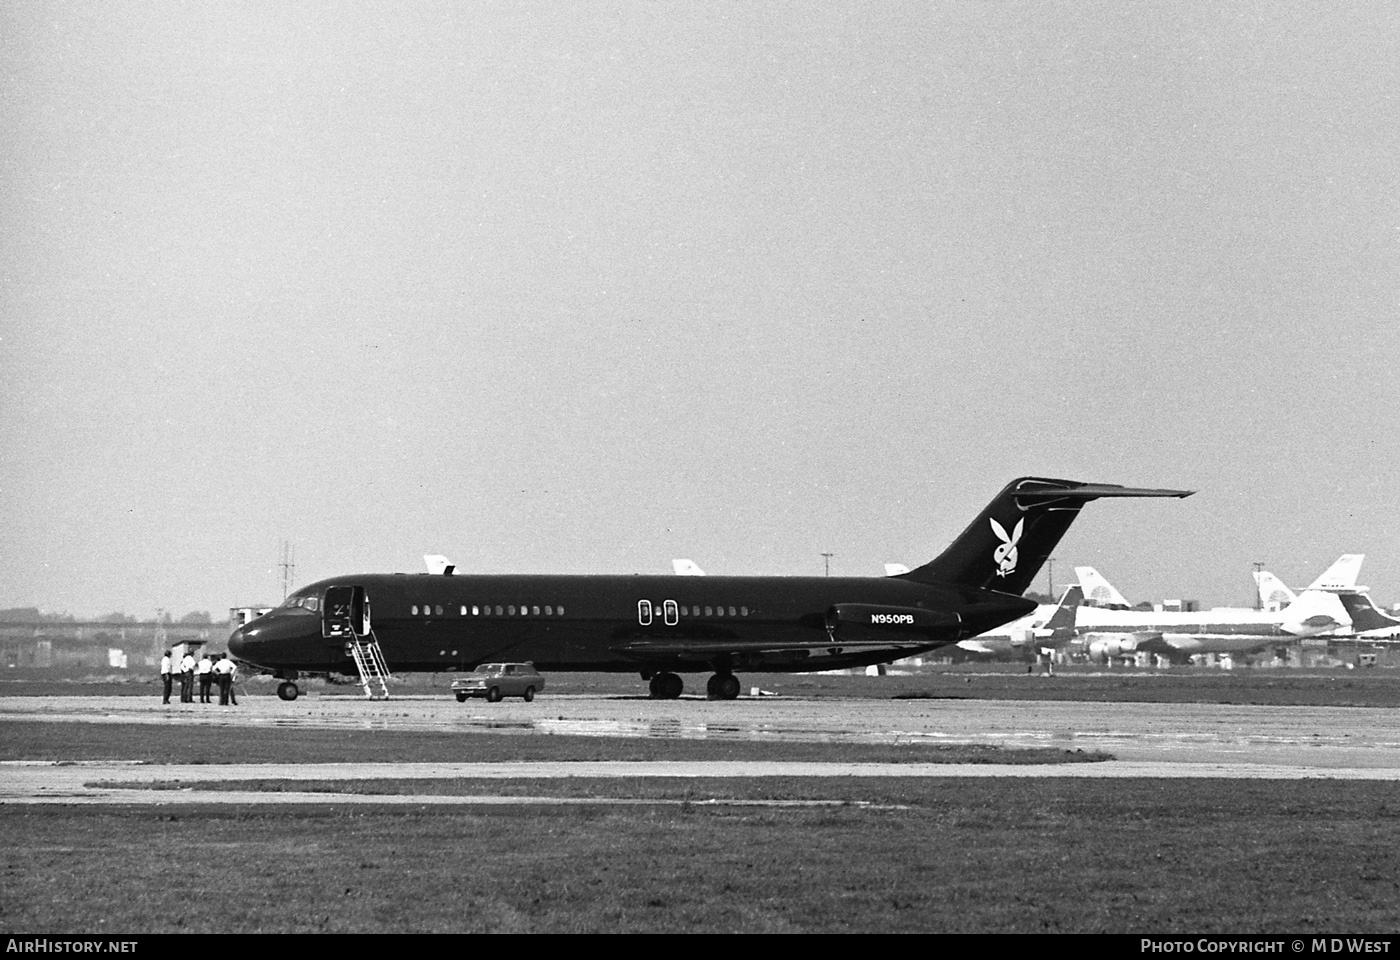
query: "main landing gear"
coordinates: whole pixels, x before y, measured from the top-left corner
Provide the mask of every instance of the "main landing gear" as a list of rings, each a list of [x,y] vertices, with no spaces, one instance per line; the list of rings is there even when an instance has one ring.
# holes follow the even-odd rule
[[[278,685],[277,692],[279,698],[285,701],[292,701],[298,698],[299,692],[297,685],[291,681],[284,681]]]
[[[739,696],[740,688],[740,681],[732,673],[717,673],[711,677],[707,683],[707,694],[710,699],[723,700],[734,700]]]
[[[733,700],[738,698],[741,688],[739,680],[731,673],[716,673],[708,680],[706,688],[709,699],[718,700]],[[662,672],[651,677],[649,687],[651,699],[678,699],[683,691],[683,681],[677,674]]]
[[[651,698],[656,699],[676,699],[680,697],[683,690],[683,682],[680,677],[672,673],[662,672],[651,677],[649,689]]]

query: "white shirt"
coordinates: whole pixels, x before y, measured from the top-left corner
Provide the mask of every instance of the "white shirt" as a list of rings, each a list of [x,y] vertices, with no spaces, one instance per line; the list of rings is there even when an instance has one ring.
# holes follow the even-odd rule
[[[168,655],[162,657],[160,668],[160,673],[163,675],[171,673],[172,664],[171,659]]]

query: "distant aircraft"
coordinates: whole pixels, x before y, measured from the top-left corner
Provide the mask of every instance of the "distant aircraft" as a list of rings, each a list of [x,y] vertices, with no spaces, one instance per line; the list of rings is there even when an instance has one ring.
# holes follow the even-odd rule
[[[1389,616],[1377,608],[1369,596],[1359,592],[1340,592],[1339,597],[1341,603],[1350,617],[1352,634],[1355,638],[1368,639],[1387,639],[1400,638],[1400,620]]]
[[[1277,611],[1286,607],[1296,599],[1296,594],[1272,573],[1267,571],[1259,571],[1254,574],[1262,610],[1271,611]]]
[[[968,653],[990,658],[1007,659],[1034,659],[1042,650],[1059,648],[1073,641],[1076,636],[1075,626],[1076,612],[1083,598],[1082,588],[1076,583],[1067,588],[1058,604],[1041,606],[1034,613],[993,632],[957,642],[956,647]]]
[[[1351,554],[1342,556],[1310,585],[1305,590],[1327,591],[1340,594],[1344,592],[1364,592],[1364,588],[1357,588],[1360,567],[1364,561],[1365,554]],[[1297,595],[1270,572],[1260,571],[1254,574],[1261,603],[1265,610],[1282,609],[1297,599]]]
[[[1078,565],[1075,569],[1079,584],[1083,590],[1084,600],[1087,605],[1122,610],[1130,609],[1130,605],[1123,595],[1092,567]]]
[[[1356,580],[1360,555],[1345,555],[1300,594],[1292,597],[1282,609],[1217,608],[1204,611],[1139,611],[1080,607],[1076,622],[1080,646],[1094,661],[1105,662],[1142,652],[1157,654],[1180,663],[1199,653],[1244,653],[1302,638],[1345,630],[1351,620],[1338,598],[1338,591]]]
[[[304,675],[358,672],[368,695],[376,662],[398,671],[468,670],[483,662],[531,661],[542,671],[636,672],[649,681],[652,697],[674,700],[684,690],[680,672],[711,672],[706,692],[716,699],[735,699],[741,687],[735,671],[816,671],[887,663],[981,634],[1034,611],[1035,604],[1021,596],[1085,504],[1098,498],[1190,496],[1191,491],[1132,488],[1055,479],[1021,478],[1004,487],[951,545],[929,563],[895,577],[702,577],[590,575],[444,575],[364,574],[326,579],[298,589],[278,609],[232,632],[228,648],[236,658],[280,677],[279,696],[291,700],[299,694],[295,681]]]

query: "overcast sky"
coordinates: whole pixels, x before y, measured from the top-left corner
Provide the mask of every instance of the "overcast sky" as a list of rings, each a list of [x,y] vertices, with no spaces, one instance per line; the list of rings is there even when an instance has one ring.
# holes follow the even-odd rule
[[[422,570],[422,553],[447,553],[464,572],[669,572],[672,557],[691,557],[712,574],[820,574],[825,550],[837,575],[880,575],[883,562],[923,563],[941,550],[1004,483],[1022,474],[1199,490],[1191,500],[1094,502],[1056,551],[1055,581],[1091,563],[1133,601],[1170,596],[1244,605],[1255,560],[1297,588],[1346,551],[1368,554],[1362,578],[1381,600],[1400,599],[1400,375],[1400,12],[1393,3],[817,3],[17,2],[0,9],[0,607],[151,616],[281,599],[280,545],[293,544],[298,584],[343,573]]]

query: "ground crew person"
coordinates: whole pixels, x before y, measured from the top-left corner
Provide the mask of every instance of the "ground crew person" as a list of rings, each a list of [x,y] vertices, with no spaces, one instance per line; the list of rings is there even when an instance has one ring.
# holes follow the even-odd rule
[[[160,672],[163,688],[163,704],[169,704],[172,690],[172,671],[171,650],[165,650],[160,665]]]
[[[218,681],[220,696],[219,705],[237,705],[236,695],[233,689],[233,681],[236,664],[226,655],[220,654],[212,669]]]
[[[181,703],[193,703],[193,680],[196,663],[191,654],[187,651],[180,661],[181,681]]]
[[[200,703],[212,703],[210,692],[213,676],[211,672],[213,664],[209,654],[205,651],[196,667],[196,675],[198,680]]]

